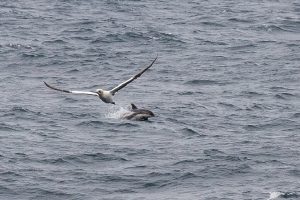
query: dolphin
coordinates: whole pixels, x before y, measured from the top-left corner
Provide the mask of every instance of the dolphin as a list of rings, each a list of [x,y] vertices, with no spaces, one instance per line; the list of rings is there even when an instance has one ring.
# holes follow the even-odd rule
[[[156,116],[154,114],[154,113],[149,110],[143,109],[136,108],[138,107],[132,103],[131,102],[131,107],[130,111],[123,114],[121,118],[124,119],[130,120],[143,121],[147,121],[148,119],[148,118]]]

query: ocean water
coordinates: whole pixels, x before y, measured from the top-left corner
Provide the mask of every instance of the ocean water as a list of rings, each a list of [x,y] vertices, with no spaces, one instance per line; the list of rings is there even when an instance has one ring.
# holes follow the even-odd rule
[[[123,200],[235,200],[300,199],[300,6],[298,0],[202,1],[190,0],[186,1],[92,0],[63,0],[49,1],[39,0],[15,1],[1,0],[0,5],[0,78],[1,93],[0,108],[0,200],[22,199],[39,200],[50,199]],[[105,104],[95,97],[66,94],[51,90],[44,85],[43,81],[65,89],[93,91],[98,88],[110,89],[131,76],[154,59],[157,54],[158,59],[151,69],[118,93],[115,97],[116,105]],[[131,103],[153,111],[156,116],[147,122],[123,120],[119,116],[126,111]]]

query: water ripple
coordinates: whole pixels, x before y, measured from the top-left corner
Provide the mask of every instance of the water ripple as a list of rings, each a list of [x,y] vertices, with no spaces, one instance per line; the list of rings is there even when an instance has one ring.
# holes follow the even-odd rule
[[[1,96],[0,105],[0,161],[0,199],[195,199],[268,199],[270,187],[280,195],[275,198],[297,199],[299,185],[299,68],[299,4],[296,0],[288,1],[260,0],[244,1],[151,1],[147,0],[99,1],[94,0],[84,1],[65,0],[55,1],[6,1],[0,1],[0,69]],[[50,91],[42,82],[48,80],[76,90],[88,90],[99,87],[110,88],[131,76],[133,72],[141,68],[157,54],[158,59],[151,69],[113,96],[117,105],[109,105],[91,97]],[[149,122],[139,122],[121,119],[121,115],[128,111],[127,107],[131,102],[155,111],[156,116]]]

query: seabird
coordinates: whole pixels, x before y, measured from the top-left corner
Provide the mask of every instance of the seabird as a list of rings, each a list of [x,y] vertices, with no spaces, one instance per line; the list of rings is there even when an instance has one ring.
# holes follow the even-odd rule
[[[157,59],[157,56],[152,62],[152,63],[137,74],[133,76],[129,79],[120,84],[114,88],[110,90],[98,89],[94,92],[89,91],[85,91],[67,90],[61,89],[54,87],[50,85],[44,81],[45,85],[50,88],[54,90],[55,90],[67,93],[77,94],[81,94],[97,96],[104,102],[107,103],[115,104],[114,100],[113,102],[113,97],[119,90],[123,88],[134,80],[141,76],[142,74],[152,66]]]

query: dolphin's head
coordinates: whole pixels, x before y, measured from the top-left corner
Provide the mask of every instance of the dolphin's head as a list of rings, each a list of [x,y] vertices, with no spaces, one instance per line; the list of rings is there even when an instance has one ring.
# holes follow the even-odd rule
[[[148,115],[150,116],[148,117],[154,117],[155,116],[153,112],[149,110],[145,110],[147,114]]]

